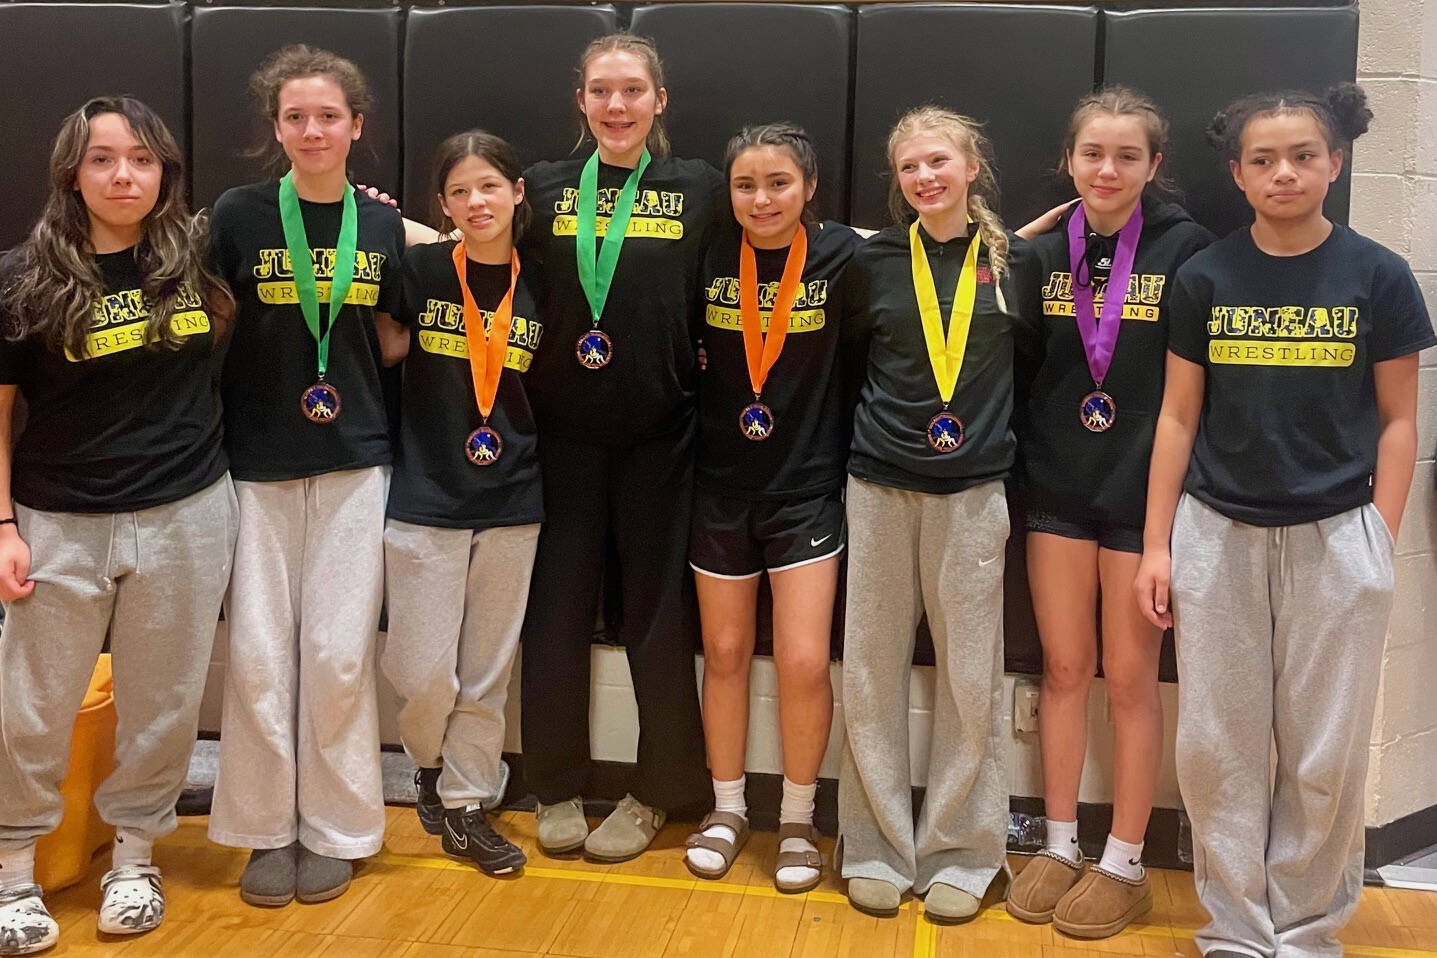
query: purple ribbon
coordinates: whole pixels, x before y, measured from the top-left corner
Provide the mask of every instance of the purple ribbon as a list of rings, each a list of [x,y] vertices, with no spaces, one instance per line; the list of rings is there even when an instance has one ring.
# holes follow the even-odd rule
[[[1144,220],[1140,203],[1119,232],[1100,317],[1095,313],[1092,283],[1080,284],[1078,280],[1080,267],[1085,266],[1086,234],[1086,221],[1083,203],[1079,203],[1068,221],[1068,248],[1076,324],[1081,338],[1089,369],[1095,383],[1100,387],[1111,365],[1121,324],[1123,308]]]

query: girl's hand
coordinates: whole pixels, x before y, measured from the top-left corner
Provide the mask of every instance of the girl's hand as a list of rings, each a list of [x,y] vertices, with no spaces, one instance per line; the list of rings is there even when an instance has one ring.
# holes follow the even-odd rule
[[[706,349],[701,339],[697,342],[696,355],[696,361],[699,371],[706,371],[708,359]]]
[[[387,204],[398,210],[399,206],[396,198],[390,196],[388,193],[382,192],[377,187],[370,187],[356,183],[355,187],[371,198]]]
[[[1071,206],[1080,200],[1074,199],[1065,202],[1051,209],[1022,227],[1015,231],[1018,236],[1029,241],[1055,228],[1060,221],[1063,213]]]
[[[0,550],[0,601],[10,602],[27,597],[34,591],[35,583],[28,579],[31,558],[28,544],[21,538],[12,523],[0,528]]]
[[[1146,619],[1161,629],[1172,628],[1173,618],[1171,613],[1169,591],[1171,571],[1171,558],[1169,550],[1144,549],[1134,586],[1138,606]]]

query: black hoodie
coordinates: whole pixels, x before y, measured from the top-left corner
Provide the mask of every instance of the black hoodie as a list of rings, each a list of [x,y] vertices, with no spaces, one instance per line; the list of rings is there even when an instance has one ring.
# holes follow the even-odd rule
[[[1174,274],[1183,262],[1215,239],[1178,205],[1143,199],[1144,220],[1124,308],[1124,320],[1103,389],[1114,401],[1117,416],[1107,432],[1091,432],[1079,421],[1081,399],[1096,388],[1074,318],[1067,231],[1072,209],[1064,214],[1057,229],[1036,238],[1030,246],[1037,261],[1036,282],[1019,290],[1019,310],[1043,345],[1036,367],[1020,372],[1027,403],[1017,422],[1028,500],[1033,508],[1069,519],[1111,522],[1138,528],[1144,525],[1147,478],[1157,414],[1161,406],[1168,335],[1168,302]],[[1117,239],[1089,232],[1086,255],[1097,293],[1095,308],[1099,310]]]
[[[872,237],[858,249],[842,277],[844,317],[841,333],[849,381],[859,387],[848,473],[863,480],[895,488],[931,494],[952,494],[1010,474],[1016,444],[1011,427],[1015,333],[1023,333],[1016,315],[1015,290],[1035,268],[1026,243],[1010,236],[1009,273],[1003,280],[1001,301],[989,264],[986,245],[980,250],[978,286],[966,353],[949,410],[963,422],[965,436],[953,453],[939,454],[929,448],[925,434],[930,419],[944,408],[930,363],[913,284],[908,227],[890,226]],[[940,244],[920,229],[946,328],[961,267],[970,242],[967,235]]]

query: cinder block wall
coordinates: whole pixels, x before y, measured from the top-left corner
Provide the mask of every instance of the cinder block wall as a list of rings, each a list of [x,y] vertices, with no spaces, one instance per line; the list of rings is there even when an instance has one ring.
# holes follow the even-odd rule
[[[1350,219],[1354,228],[1407,257],[1420,283],[1430,310],[1437,310],[1437,3],[1424,0],[1362,0],[1357,76],[1369,95],[1376,118],[1369,134],[1356,143]],[[1382,668],[1382,684],[1372,738],[1365,824],[1376,828],[1437,803],[1437,705],[1432,696],[1432,677],[1437,674],[1437,488],[1434,484],[1434,457],[1437,453],[1437,351],[1424,352],[1421,361],[1416,474],[1398,539],[1395,603]]]

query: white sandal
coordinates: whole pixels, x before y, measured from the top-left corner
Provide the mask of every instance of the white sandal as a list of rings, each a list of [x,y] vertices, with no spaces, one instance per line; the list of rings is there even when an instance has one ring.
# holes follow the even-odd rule
[[[57,943],[59,935],[58,925],[50,915],[43,902],[41,886],[34,884],[28,884],[0,892],[0,956],[27,955],[48,949]]]
[[[113,869],[105,874],[101,882],[103,898],[99,911],[98,928],[101,933],[119,935],[138,934],[152,930],[162,923],[165,912],[165,902],[159,868],[152,865],[138,866],[131,865]]]

